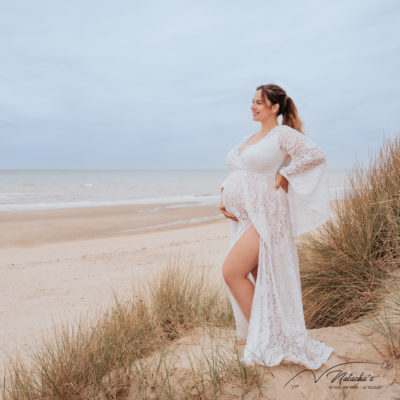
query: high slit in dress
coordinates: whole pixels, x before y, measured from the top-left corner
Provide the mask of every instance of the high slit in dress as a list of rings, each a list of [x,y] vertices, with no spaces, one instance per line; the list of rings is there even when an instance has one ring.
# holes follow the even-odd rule
[[[247,338],[241,361],[248,365],[255,363],[260,365],[271,366],[279,365],[283,360],[301,364],[310,369],[318,369],[327,361],[334,349],[319,341],[312,339],[305,326],[297,249],[297,235],[312,230],[326,222],[330,218],[329,199],[329,188],[326,158],[321,149],[312,141],[300,132],[286,125],[277,125],[255,144],[247,144],[253,134],[248,134],[227,153],[226,160],[228,174],[222,184],[222,201],[227,212],[234,214],[239,221],[231,220],[230,245],[226,257],[236,242],[252,223],[260,236],[257,278],[255,282],[251,272],[247,276],[255,287],[249,323],[228,287],[231,302],[236,325],[236,336],[240,339]],[[275,190],[276,176],[277,172],[285,176],[289,183],[287,192],[281,187]],[[245,144],[244,148],[239,154],[239,147]]]

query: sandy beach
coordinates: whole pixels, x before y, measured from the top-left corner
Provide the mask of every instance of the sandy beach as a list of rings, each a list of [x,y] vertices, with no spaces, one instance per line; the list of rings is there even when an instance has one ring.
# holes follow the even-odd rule
[[[94,316],[113,302],[113,289],[121,300],[132,295],[134,285],[141,281],[144,286],[157,270],[171,261],[179,253],[185,260],[205,269],[223,283],[221,269],[226,252],[229,247],[230,221],[221,215],[216,206],[182,207],[182,203],[168,206],[158,204],[14,212],[1,212],[0,280],[2,285],[0,301],[0,376],[4,373],[4,362],[18,350],[25,360],[29,346],[39,339],[52,334],[52,327],[60,326],[62,322],[74,323],[82,316]],[[336,349],[328,364],[338,364],[352,360],[379,360],[386,351],[383,343],[377,338],[373,338],[374,346],[353,333],[350,326],[334,328],[323,328],[310,331],[314,339],[321,340]],[[179,354],[192,354],[207,337],[203,332],[198,339],[183,338],[175,345]],[[273,368],[275,387],[288,379],[292,370],[285,364]],[[398,388],[389,372],[378,381],[391,386],[384,389],[385,398],[391,398]],[[302,388],[319,395],[320,391],[305,376]],[[372,339],[373,331],[364,329],[364,334]],[[224,334],[226,345],[234,334]],[[188,342],[190,347],[180,350],[180,344]],[[331,211],[337,202],[331,200]],[[169,224],[158,228],[153,226]],[[150,229],[133,230],[146,227]]]
[[[219,210],[212,206],[165,208],[152,212],[159,204],[145,205],[30,211],[1,213],[0,280],[2,284],[0,304],[1,309],[0,326],[0,357],[1,371],[7,353],[13,354],[16,348],[20,348],[37,338],[55,323],[74,320],[81,314],[112,302],[112,287],[122,297],[132,295],[132,283],[149,278],[153,272],[162,266],[179,250],[189,259],[193,253],[200,262],[199,267],[218,266],[229,244],[229,220],[217,214]],[[162,228],[140,230],[121,233],[120,230],[163,224],[212,215],[216,216],[216,220],[168,225]]]
[[[211,268],[222,281],[220,270],[229,244],[230,220],[221,215],[217,206],[184,207],[180,204],[161,204],[22,211],[2,212],[0,230],[0,278],[2,289],[0,293],[0,359],[1,371],[7,353],[13,354],[17,348],[23,352],[23,347],[48,332],[53,325],[63,321],[73,321],[85,312],[91,312],[113,301],[113,289],[122,297],[131,295],[134,283],[140,281],[144,283],[178,251],[189,261],[194,256],[200,268]],[[148,228],[164,224],[163,228]]]

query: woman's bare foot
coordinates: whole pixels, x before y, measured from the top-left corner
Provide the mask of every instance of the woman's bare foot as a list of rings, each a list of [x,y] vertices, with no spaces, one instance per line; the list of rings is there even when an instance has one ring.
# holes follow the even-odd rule
[[[246,343],[246,339],[242,338],[241,339],[237,338],[236,337],[235,341],[237,345],[245,345]]]

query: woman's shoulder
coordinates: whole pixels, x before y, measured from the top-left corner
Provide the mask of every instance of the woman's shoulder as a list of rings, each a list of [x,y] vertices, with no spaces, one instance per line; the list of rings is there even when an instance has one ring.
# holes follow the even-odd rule
[[[310,142],[310,140],[305,134],[294,128],[288,125],[282,124],[279,130],[278,141],[280,148],[283,149],[293,148],[301,144],[306,142]]]
[[[280,126],[279,132],[281,133],[280,136],[287,137],[298,137],[300,134],[302,138],[303,137],[306,135],[304,133],[290,126],[284,124],[280,125]],[[294,136],[289,136],[292,135]]]

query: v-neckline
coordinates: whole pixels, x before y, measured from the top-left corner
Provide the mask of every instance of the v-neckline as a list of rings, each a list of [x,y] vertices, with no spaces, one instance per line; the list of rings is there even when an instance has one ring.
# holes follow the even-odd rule
[[[247,139],[244,143],[245,147],[242,149],[240,153],[239,152],[239,147],[241,147],[239,144],[236,149],[237,153],[238,156],[241,157],[244,151],[249,147],[254,146],[258,144],[271,134],[271,132],[275,130],[276,128],[280,126],[279,124],[277,125],[269,131],[267,133],[263,138],[259,140],[255,143],[249,144],[249,145],[245,145],[247,142],[256,134],[254,134]]]

